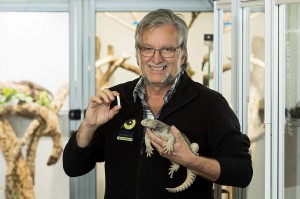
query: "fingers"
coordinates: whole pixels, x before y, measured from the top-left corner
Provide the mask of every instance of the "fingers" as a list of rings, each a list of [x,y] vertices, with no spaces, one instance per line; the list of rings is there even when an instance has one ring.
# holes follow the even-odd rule
[[[96,96],[92,96],[90,100],[90,103],[92,107],[99,105],[97,104],[102,104],[104,103],[109,104],[113,101],[116,100],[116,96],[117,96],[121,95],[116,91],[110,91],[110,90],[106,88],[107,89],[104,89],[100,91],[99,92]]]
[[[146,131],[146,132],[150,139],[151,140],[151,144],[154,146],[161,156],[166,157],[170,156],[170,154],[165,153],[165,149],[167,145],[167,141],[154,134],[148,127]]]
[[[164,140],[157,136],[148,128],[147,127],[146,132],[148,135],[150,139],[153,144],[154,145],[163,146],[164,142]]]
[[[106,88],[102,90],[98,93],[97,97],[100,98],[101,102],[108,103],[110,103],[116,99],[114,98],[120,94],[116,91],[111,91],[107,88]]]
[[[170,158],[168,157],[175,155],[182,146],[185,145],[183,137],[181,133],[175,126],[171,126],[171,132],[174,136],[175,139],[173,143],[174,144],[174,148],[169,155],[165,150],[168,144],[168,141],[154,134],[151,130],[147,128],[146,132],[148,135],[150,139],[152,144],[162,156]],[[176,145],[178,146],[175,146]]]

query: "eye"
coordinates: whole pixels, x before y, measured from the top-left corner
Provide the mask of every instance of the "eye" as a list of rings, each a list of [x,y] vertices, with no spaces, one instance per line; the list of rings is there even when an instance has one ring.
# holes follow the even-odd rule
[[[143,50],[141,51],[146,52],[153,52],[154,49],[152,48],[145,47],[141,49]]]
[[[173,53],[174,52],[174,48],[163,48],[162,51],[164,53]]]

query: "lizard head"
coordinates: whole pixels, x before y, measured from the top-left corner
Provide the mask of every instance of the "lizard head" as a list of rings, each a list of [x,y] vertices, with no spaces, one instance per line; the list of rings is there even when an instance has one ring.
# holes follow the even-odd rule
[[[169,129],[170,127],[166,124],[158,120],[154,119],[143,119],[141,122],[142,126],[146,127],[152,130],[153,129],[158,129],[165,128]]]

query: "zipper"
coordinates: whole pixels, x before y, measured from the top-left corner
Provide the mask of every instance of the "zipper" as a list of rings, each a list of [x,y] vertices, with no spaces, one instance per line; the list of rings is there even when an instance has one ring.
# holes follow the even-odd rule
[[[139,159],[137,175],[136,193],[136,199],[141,199],[141,192],[140,188],[141,186],[141,182],[142,176],[141,176],[143,161],[144,153],[145,149],[144,138],[145,132],[143,132],[142,136],[140,138],[140,144]]]

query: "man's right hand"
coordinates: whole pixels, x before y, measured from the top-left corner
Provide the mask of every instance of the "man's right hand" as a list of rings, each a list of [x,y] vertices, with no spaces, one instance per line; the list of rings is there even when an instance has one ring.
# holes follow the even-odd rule
[[[93,96],[90,100],[88,106],[86,110],[85,117],[82,122],[76,136],[78,146],[82,147],[86,147],[90,142],[93,136],[96,129],[110,120],[118,113],[121,108],[121,106],[114,106],[114,107],[110,109],[110,103],[117,99],[115,98],[120,94],[116,91],[110,91],[108,88],[101,90],[97,96]]]

